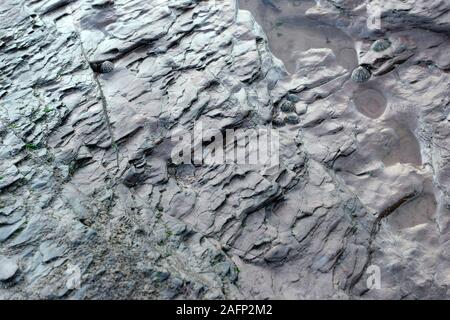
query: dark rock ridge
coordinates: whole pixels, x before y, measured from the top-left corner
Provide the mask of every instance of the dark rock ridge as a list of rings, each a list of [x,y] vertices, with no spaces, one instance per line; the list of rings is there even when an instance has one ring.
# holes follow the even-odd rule
[[[238,9],[235,0],[144,0],[2,0],[0,12],[0,298],[109,298],[113,299],[188,298],[355,298],[449,298],[450,270],[450,162],[449,123],[450,13],[448,0],[380,0],[381,30],[369,30],[366,23],[373,1],[357,0],[323,1],[305,11],[308,17],[340,29],[351,40],[358,59],[354,66],[366,66],[372,75],[364,84],[351,81],[352,69],[338,62],[333,48],[313,48],[296,54],[296,69],[288,72],[283,63],[271,53],[265,33],[248,11]],[[200,119],[205,129],[250,128],[276,128],[280,135],[280,166],[204,165],[174,165],[170,159],[172,133],[192,127]],[[367,289],[367,269],[374,264],[381,269],[381,289]],[[390,41],[384,50],[371,50],[379,39]]]

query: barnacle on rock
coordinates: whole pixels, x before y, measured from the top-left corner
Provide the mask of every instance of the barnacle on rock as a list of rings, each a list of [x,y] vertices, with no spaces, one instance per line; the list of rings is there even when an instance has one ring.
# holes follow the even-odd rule
[[[292,124],[298,124],[299,122],[299,116],[298,118],[297,114],[293,113],[288,115],[287,114],[286,121],[287,123]]]
[[[293,94],[289,94],[287,97],[287,100],[291,102],[294,102],[295,103],[300,101],[300,99],[297,95]]]
[[[359,66],[353,71],[351,77],[354,82],[361,83],[367,82],[370,78],[371,77],[371,73],[367,68],[363,66]]]
[[[284,101],[286,102],[282,103],[281,108],[280,106],[281,111],[286,112],[284,113],[293,112],[295,110],[295,106],[292,102],[288,101]]]
[[[391,42],[387,39],[382,39],[375,41],[372,45],[372,50],[376,52],[381,52],[387,49],[391,46]]]
[[[104,61],[100,66],[100,73],[107,73],[112,72],[114,68],[114,64],[112,62],[108,61]]]

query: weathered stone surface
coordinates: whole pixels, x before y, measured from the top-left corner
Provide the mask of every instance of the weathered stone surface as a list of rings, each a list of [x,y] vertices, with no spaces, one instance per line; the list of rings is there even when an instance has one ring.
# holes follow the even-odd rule
[[[11,279],[16,273],[18,269],[17,263],[12,259],[2,256],[0,256],[0,281],[5,281]]]
[[[381,0],[382,29],[375,31],[367,27],[373,1],[357,0],[308,2],[296,7],[292,1],[268,2],[261,12],[260,2],[242,1],[241,5],[252,12],[238,9],[235,1],[162,0],[68,1],[5,0],[0,3],[0,220],[0,280],[8,282],[8,288],[0,290],[0,298],[111,298],[211,299],[216,298],[396,298],[449,298],[450,156],[449,4],[445,1]],[[191,129],[200,120],[206,130],[277,128],[280,139],[280,165],[198,164],[176,165],[171,159],[173,133]],[[367,271],[370,265],[381,267],[381,290],[367,288]],[[279,29],[267,30],[270,21],[261,21],[263,11],[281,17]],[[371,71],[364,81],[352,82],[352,72],[359,64]],[[390,46],[381,51],[370,49],[378,39],[389,39]],[[310,28],[315,22],[324,27],[323,35]],[[293,35],[310,42],[293,43]],[[108,73],[94,71],[106,63]],[[271,51],[271,44],[287,46]],[[9,281],[20,274],[20,281]]]

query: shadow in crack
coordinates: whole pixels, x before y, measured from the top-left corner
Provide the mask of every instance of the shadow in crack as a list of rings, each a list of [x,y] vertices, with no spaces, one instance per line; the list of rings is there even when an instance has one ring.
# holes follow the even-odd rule
[[[395,229],[399,230],[413,227],[417,225],[428,223],[432,222],[436,211],[437,205],[436,199],[433,193],[422,193],[422,194],[400,207],[392,214],[387,218],[387,222]]]

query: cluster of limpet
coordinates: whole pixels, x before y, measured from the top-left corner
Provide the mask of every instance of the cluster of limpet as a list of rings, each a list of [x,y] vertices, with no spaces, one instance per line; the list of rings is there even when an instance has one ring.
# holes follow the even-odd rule
[[[369,65],[362,64],[355,68],[351,74],[351,78],[354,82],[359,83],[365,83],[371,78],[372,74],[371,70]],[[380,39],[378,40],[377,40],[372,44],[371,49],[376,52],[382,52],[388,49],[393,44],[387,39]]]
[[[289,94],[284,101],[279,104],[280,114],[279,114],[273,118],[272,123],[276,126],[282,126],[285,124],[290,124],[294,125],[299,123],[299,118],[295,111],[296,109],[295,103],[301,100],[295,95]]]

